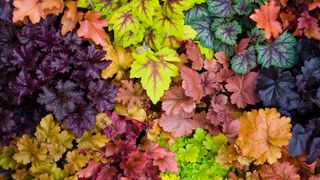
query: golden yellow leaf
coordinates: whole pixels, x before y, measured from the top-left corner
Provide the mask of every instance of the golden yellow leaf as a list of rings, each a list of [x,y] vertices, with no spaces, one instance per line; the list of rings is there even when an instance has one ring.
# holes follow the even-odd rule
[[[102,71],[102,75],[101,73],[102,78],[107,79],[112,77],[116,74],[115,80],[121,80],[125,75],[125,71],[131,66],[133,59],[130,52],[125,49],[121,47],[109,45],[105,49],[107,52],[105,59],[107,60],[111,60],[112,62],[106,69]]]

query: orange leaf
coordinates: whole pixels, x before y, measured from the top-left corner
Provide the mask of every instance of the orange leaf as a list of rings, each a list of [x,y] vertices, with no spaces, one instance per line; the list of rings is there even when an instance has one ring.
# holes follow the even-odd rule
[[[101,20],[99,19],[101,15],[100,12],[95,12],[89,11],[84,15],[85,20],[81,21],[80,22],[80,27],[77,32],[77,34],[79,37],[83,37],[86,39],[91,39],[97,44],[99,44],[103,46],[104,47],[108,45],[107,40],[108,36],[104,29],[102,28],[107,27],[108,23],[106,20]]]
[[[255,164],[264,164],[267,160],[269,164],[276,163],[277,159],[281,157],[281,147],[287,145],[291,137],[290,128],[291,130],[290,118],[286,117],[281,117],[280,113],[274,108],[271,109],[267,108],[265,109],[253,110],[249,112],[244,112],[242,117],[240,117],[240,129],[237,141],[236,141],[242,152],[246,156],[256,159]]]
[[[60,0],[43,0],[39,1],[40,4],[42,9],[44,10],[45,16],[49,15],[50,14],[58,15],[63,12],[64,6],[64,2]]]
[[[317,8],[320,8],[320,0],[314,0],[313,2],[308,5],[308,10],[313,10]]]
[[[272,165],[264,165],[258,172],[262,178],[263,179],[282,180],[286,179],[295,180],[300,180],[300,176],[299,176],[296,168],[291,164],[287,162],[280,163],[278,162]]]
[[[292,11],[287,12],[289,13],[283,12],[280,13],[280,17],[282,22],[282,26],[284,30],[285,29],[289,26],[289,23],[293,21],[294,19],[295,21],[295,16],[292,12]]]
[[[65,10],[63,17],[62,15],[61,23],[62,25],[61,29],[61,33],[63,36],[67,34],[67,33],[71,31],[75,28],[78,21],[82,20],[83,16],[83,13],[77,11],[77,2],[75,1],[67,1],[66,6],[69,9]]]
[[[266,38],[269,39],[270,39],[272,35],[275,38],[277,38],[282,31],[282,27],[280,22],[277,21],[278,15],[279,15],[280,7],[275,4],[274,0],[270,0],[270,2],[266,3],[267,4],[261,6],[260,9],[255,9],[255,13],[250,16],[250,20],[251,19],[256,22],[257,22],[257,27],[264,30],[266,34]]]
[[[37,1],[39,0],[16,0],[13,2],[14,8],[15,6],[13,13],[13,22],[23,21],[26,17],[29,17],[30,21],[34,24],[40,22],[41,17],[44,18],[45,18],[45,14],[42,8],[41,9],[41,4]]]

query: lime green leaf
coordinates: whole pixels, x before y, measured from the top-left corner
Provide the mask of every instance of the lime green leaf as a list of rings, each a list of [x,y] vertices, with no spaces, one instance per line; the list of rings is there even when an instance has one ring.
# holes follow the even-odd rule
[[[32,164],[32,165],[30,169],[31,175],[35,176],[33,177],[39,177],[40,180],[41,179],[46,179],[43,177],[53,177],[53,179],[62,179],[64,178],[64,174],[62,170],[58,167],[57,167],[56,163],[44,162],[40,163]],[[42,176],[42,178],[41,178],[38,176]]]
[[[161,173],[160,175],[162,180],[180,180],[179,176],[176,175],[178,174],[168,173]]]
[[[215,32],[215,37],[220,40],[222,40],[220,41],[229,45],[236,45],[237,35],[241,33],[242,30],[241,27],[238,22],[234,21],[230,23],[223,24],[217,28],[217,29]]]
[[[89,8],[90,6],[90,2],[87,0],[78,0],[77,6],[81,8]]]
[[[160,33],[156,30],[154,29],[150,29],[147,33],[145,37],[145,41],[148,46],[152,49],[154,50],[158,50],[161,49],[162,40],[164,39],[164,33]]]
[[[196,39],[200,41],[200,42],[203,46],[208,48],[213,49],[214,43],[214,36],[212,31],[211,30],[211,22],[209,18],[205,18],[205,19],[196,22],[192,24],[192,27],[196,30],[198,34],[197,33]]]
[[[203,45],[199,43],[199,47],[201,54],[202,54],[206,57],[205,58],[210,60],[213,59],[214,55],[214,54],[213,50],[210,49],[203,46],[201,46]]]
[[[256,61],[256,55],[255,50],[253,46],[250,46],[245,54],[242,54],[234,56],[231,60],[231,67],[234,72],[240,74],[245,74],[250,71],[250,70],[255,68],[257,64]]]
[[[134,0],[130,3],[132,4],[132,8],[133,14],[137,16],[140,20],[142,22],[151,25],[153,24],[153,17],[155,13],[155,8],[159,8],[160,6],[159,1],[157,0]]]
[[[11,169],[17,169],[19,165],[18,164],[13,158],[13,157],[15,153],[15,149],[12,147],[10,146],[6,146],[2,148],[0,152],[0,166],[4,169],[8,170]]]
[[[186,16],[185,19],[185,23],[189,25],[191,25],[191,24],[204,18],[204,17],[208,17],[209,15],[209,14],[205,6],[201,5],[195,5],[192,9],[188,10],[185,15]]]
[[[126,5],[117,10],[111,17],[109,21],[110,25],[107,27],[109,27],[114,30],[115,36],[118,37],[124,36],[126,33],[130,32],[135,33],[139,31],[140,30],[139,27],[141,26],[139,20],[133,15],[131,10],[131,6],[127,5]]]
[[[44,161],[46,158],[47,151],[45,147],[41,146],[39,146],[37,142],[36,142],[27,135],[23,135],[20,139],[18,139],[17,145],[18,149],[16,154],[15,154],[13,158],[18,162],[23,164],[27,164],[31,162],[35,162]]]
[[[194,4],[193,0],[163,0],[165,1],[163,7],[164,11],[168,16],[183,19],[184,16],[183,11],[186,10],[190,9]]]
[[[183,32],[184,22],[183,18],[174,18],[167,16],[160,14],[162,13],[158,13],[156,14],[155,23],[153,27],[155,29],[161,33],[165,33],[163,34],[169,33],[170,36],[175,36],[180,38],[183,36]]]
[[[171,81],[171,77],[174,77],[178,75],[178,70],[177,66],[169,62],[178,62],[181,60],[177,56],[175,51],[171,49],[167,48],[162,49],[156,53],[149,49],[145,49],[144,47],[140,47],[132,54],[135,60],[131,66],[130,78],[141,78],[141,82],[142,86],[146,91],[151,100],[155,105],[163,95],[165,90],[168,90]]]
[[[124,32],[126,33],[120,36],[116,35],[115,34],[115,39],[114,44],[123,47],[128,47],[132,45],[135,45],[141,42],[143,42],[142,41],[144,37],[145,28],[140,26],[138,31],[132,31]]]
[[[296,41],[292,34],[285,32],[279,36],[274,42],[268,45],[258,45],[257,49],[258,53],[258,64],[260,64],[264,67],[274,66],[276,67],[285,68],[289,68],[293,66],[295,64],[296,60],[295,55],[295,51]]]
[[[185,40],[189,40],[189,39],[191,40],[195,38],[197,34],[197,32],[191,27],[193,26],[188,25],[184,25],[183,32],[183,39]]]

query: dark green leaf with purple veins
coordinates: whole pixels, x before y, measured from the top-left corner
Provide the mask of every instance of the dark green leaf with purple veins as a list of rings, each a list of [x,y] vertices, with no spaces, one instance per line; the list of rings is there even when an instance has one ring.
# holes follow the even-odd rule
[[[292,34],[285,32],[279,36],[274,42],[268,45],[262,45],[257,47],[258,55],[258,64],[260,64],[264,67],[268,67],[273,66],[283,68],[289,68],[293,67],[296,62],[295,51],[296,41]]]
[[[234,11],[232,7],[232,0],[207,0],[208,10],[210,13],[210,15],[218,17],[230,17],[234,15]]]
[[[197,32],[198,33],[196,37],[196,39],[200,41],[202,45],[208,48],[213,49],[214,41],[214,37],[213,33],[210,28],[211,24],[211,22],[209,18],[206,18],[202,20],[194,23],[193,22],[192,26]]]
[[[255,50],[253,46],[250,46],[245,54],[242,54],[234,56],[231,60],[231,67],[234,72],[240,74],[245,74],[251,70],[251,69],[255,68],[257,64],[256,63],[256,55]]]
[[[233,7],[233,8],[238,15],[250,15],[254,7],[249,1],[250,0],[236,0],[236,4]]]
[[[233,46],[223,43],[220,41],[216,40],[213,47],[213,50],[217,52],[220,51],[222,51],[226,53],[229,57],[233,55],[234,55],[235,51],[235,48]]]
[[[220,41],[229,45],[236,45],[237,35],[241,33],[242,30],[241,27],[238,22],[234,21],[230,23],[223,24],[219,27],[217,29],[215,32],[215,37],[220,40]]]
[[[189,25],[190,25],[194,22],[198,21],[204,18],[209,16],[209,14],[206,8],[202,5],[195,5],[192,9],[188,10],[185,14],[185,23]]]

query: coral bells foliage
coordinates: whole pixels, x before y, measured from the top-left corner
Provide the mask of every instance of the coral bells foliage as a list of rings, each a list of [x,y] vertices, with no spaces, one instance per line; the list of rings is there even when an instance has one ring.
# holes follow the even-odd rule
[[[0,112],[3,114],[1,122],[1,143],[5,142],[14,134],[21,135],[24,133],[32,133],[36,124],[40,119],[40,116],[49,112],[54,114],[55,118],[60,121],[64,120],[66,126],[78,137],[82,135],[84,130],[89,130],[95,125],[95,113],[112,109],[117,90],[114,86],[100,78],[101,71],[109,65],[109,62],[102,60],[107,52],[101,50],[97,50],[93,45],[86,44],[74,33],[69,33],[64,37],[60,35],[60,31],[56,27],[57,18],[53,16],[35,25],[28,24],[21,28],[13,26],[10,22],[1,21],[0,28],[1,35],[0,42],[1,59],[0,63],[1,75],[0,102]]]

